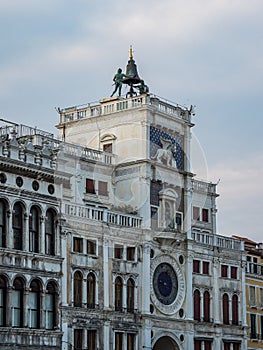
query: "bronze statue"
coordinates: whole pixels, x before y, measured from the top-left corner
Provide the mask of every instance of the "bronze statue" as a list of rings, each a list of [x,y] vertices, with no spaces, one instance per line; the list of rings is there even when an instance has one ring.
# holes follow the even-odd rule
[[[123,69],[119,68],[113,79],[113,80],[115,84],[115,88],[112,94],[111,93],[111,98],[114,95],[117,90],[118,90],[118,95],[121,96],[121,91],[123,82],[123,78],[127,76],[123,73],[122,74],[122,70]]]
[[[144,82],[144,80],[142,80],[141,79],[140,84],[141,85],[135,86],[138,90],[139,88],[139,93],[142,94],[147,93],[149,92],[149,88]]]

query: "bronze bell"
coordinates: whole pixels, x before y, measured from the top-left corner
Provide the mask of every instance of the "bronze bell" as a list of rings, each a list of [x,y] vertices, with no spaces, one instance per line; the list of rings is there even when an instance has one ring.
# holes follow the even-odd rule
[[[123,79],[123,83],[124,83],[130,86],[130,91],[126,94],[131,96],[136,95],[136,94],[133,89],[133,85],[141,82],[141,80],[139,76],[137,71],[137,67],[134,60],[133,59],[132,48],[130,48],[130,58],[126,67],[126,75]]]

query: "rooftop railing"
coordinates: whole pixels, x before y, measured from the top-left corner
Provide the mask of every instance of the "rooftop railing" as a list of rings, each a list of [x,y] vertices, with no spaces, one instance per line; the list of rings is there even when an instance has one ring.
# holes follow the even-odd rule
[[[191,113],[187,108],[161,98],[161,97],[151,94],[144,94],[135,97],[127,98],[112,98],[104,99],[99,102],[90,103],[85,105],[75,106],[62,109],[59,109],[61,118],[59,123],[64,123],[74,121],[85,118],[89,118],[91,117],[105,115],[125,110],[128,110],[148,105],[148,106],[152,106],[161,112],[173,116],[173,117],[190,121],[191,117]]]
[[[192,186],[194,191],[207,194],[209,193],[212,194],[216,194],[216,184],[214,184],[210,182],[205,182],[207,181],[193,179],[192,182]]]

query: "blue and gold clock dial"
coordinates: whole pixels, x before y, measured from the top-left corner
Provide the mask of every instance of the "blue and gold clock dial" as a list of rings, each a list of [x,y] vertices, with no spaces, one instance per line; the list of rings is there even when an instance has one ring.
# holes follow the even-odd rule
[[[161,303],[165,305],[169,305],[173,303],[176,298],[178,290],[178,281],[177,276],[173,268],[170,264],[166,263],[160,263],[156,268],[153,275],[153,286],[154,292],[156,296]]]

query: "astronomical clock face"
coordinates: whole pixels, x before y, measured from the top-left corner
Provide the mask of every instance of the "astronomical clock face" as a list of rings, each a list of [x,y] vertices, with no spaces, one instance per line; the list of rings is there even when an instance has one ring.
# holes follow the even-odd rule
[[[161,303],[165,305],[169,305],[173,303],[176,298],[178,290],[178,283],[177,276],[173,268],[170,264],[166,263],[160,263],[156,268],[153,275],[153,286],[154,292],[156,296]]]
[[[163,255],[154,259],[151,266],[151,299],[154,304],[159,310],[165,314],[174,314],[179,310],[183,303],[185,296],[185,281],[184,276],[179,265],[176,260],[168,256]]]

